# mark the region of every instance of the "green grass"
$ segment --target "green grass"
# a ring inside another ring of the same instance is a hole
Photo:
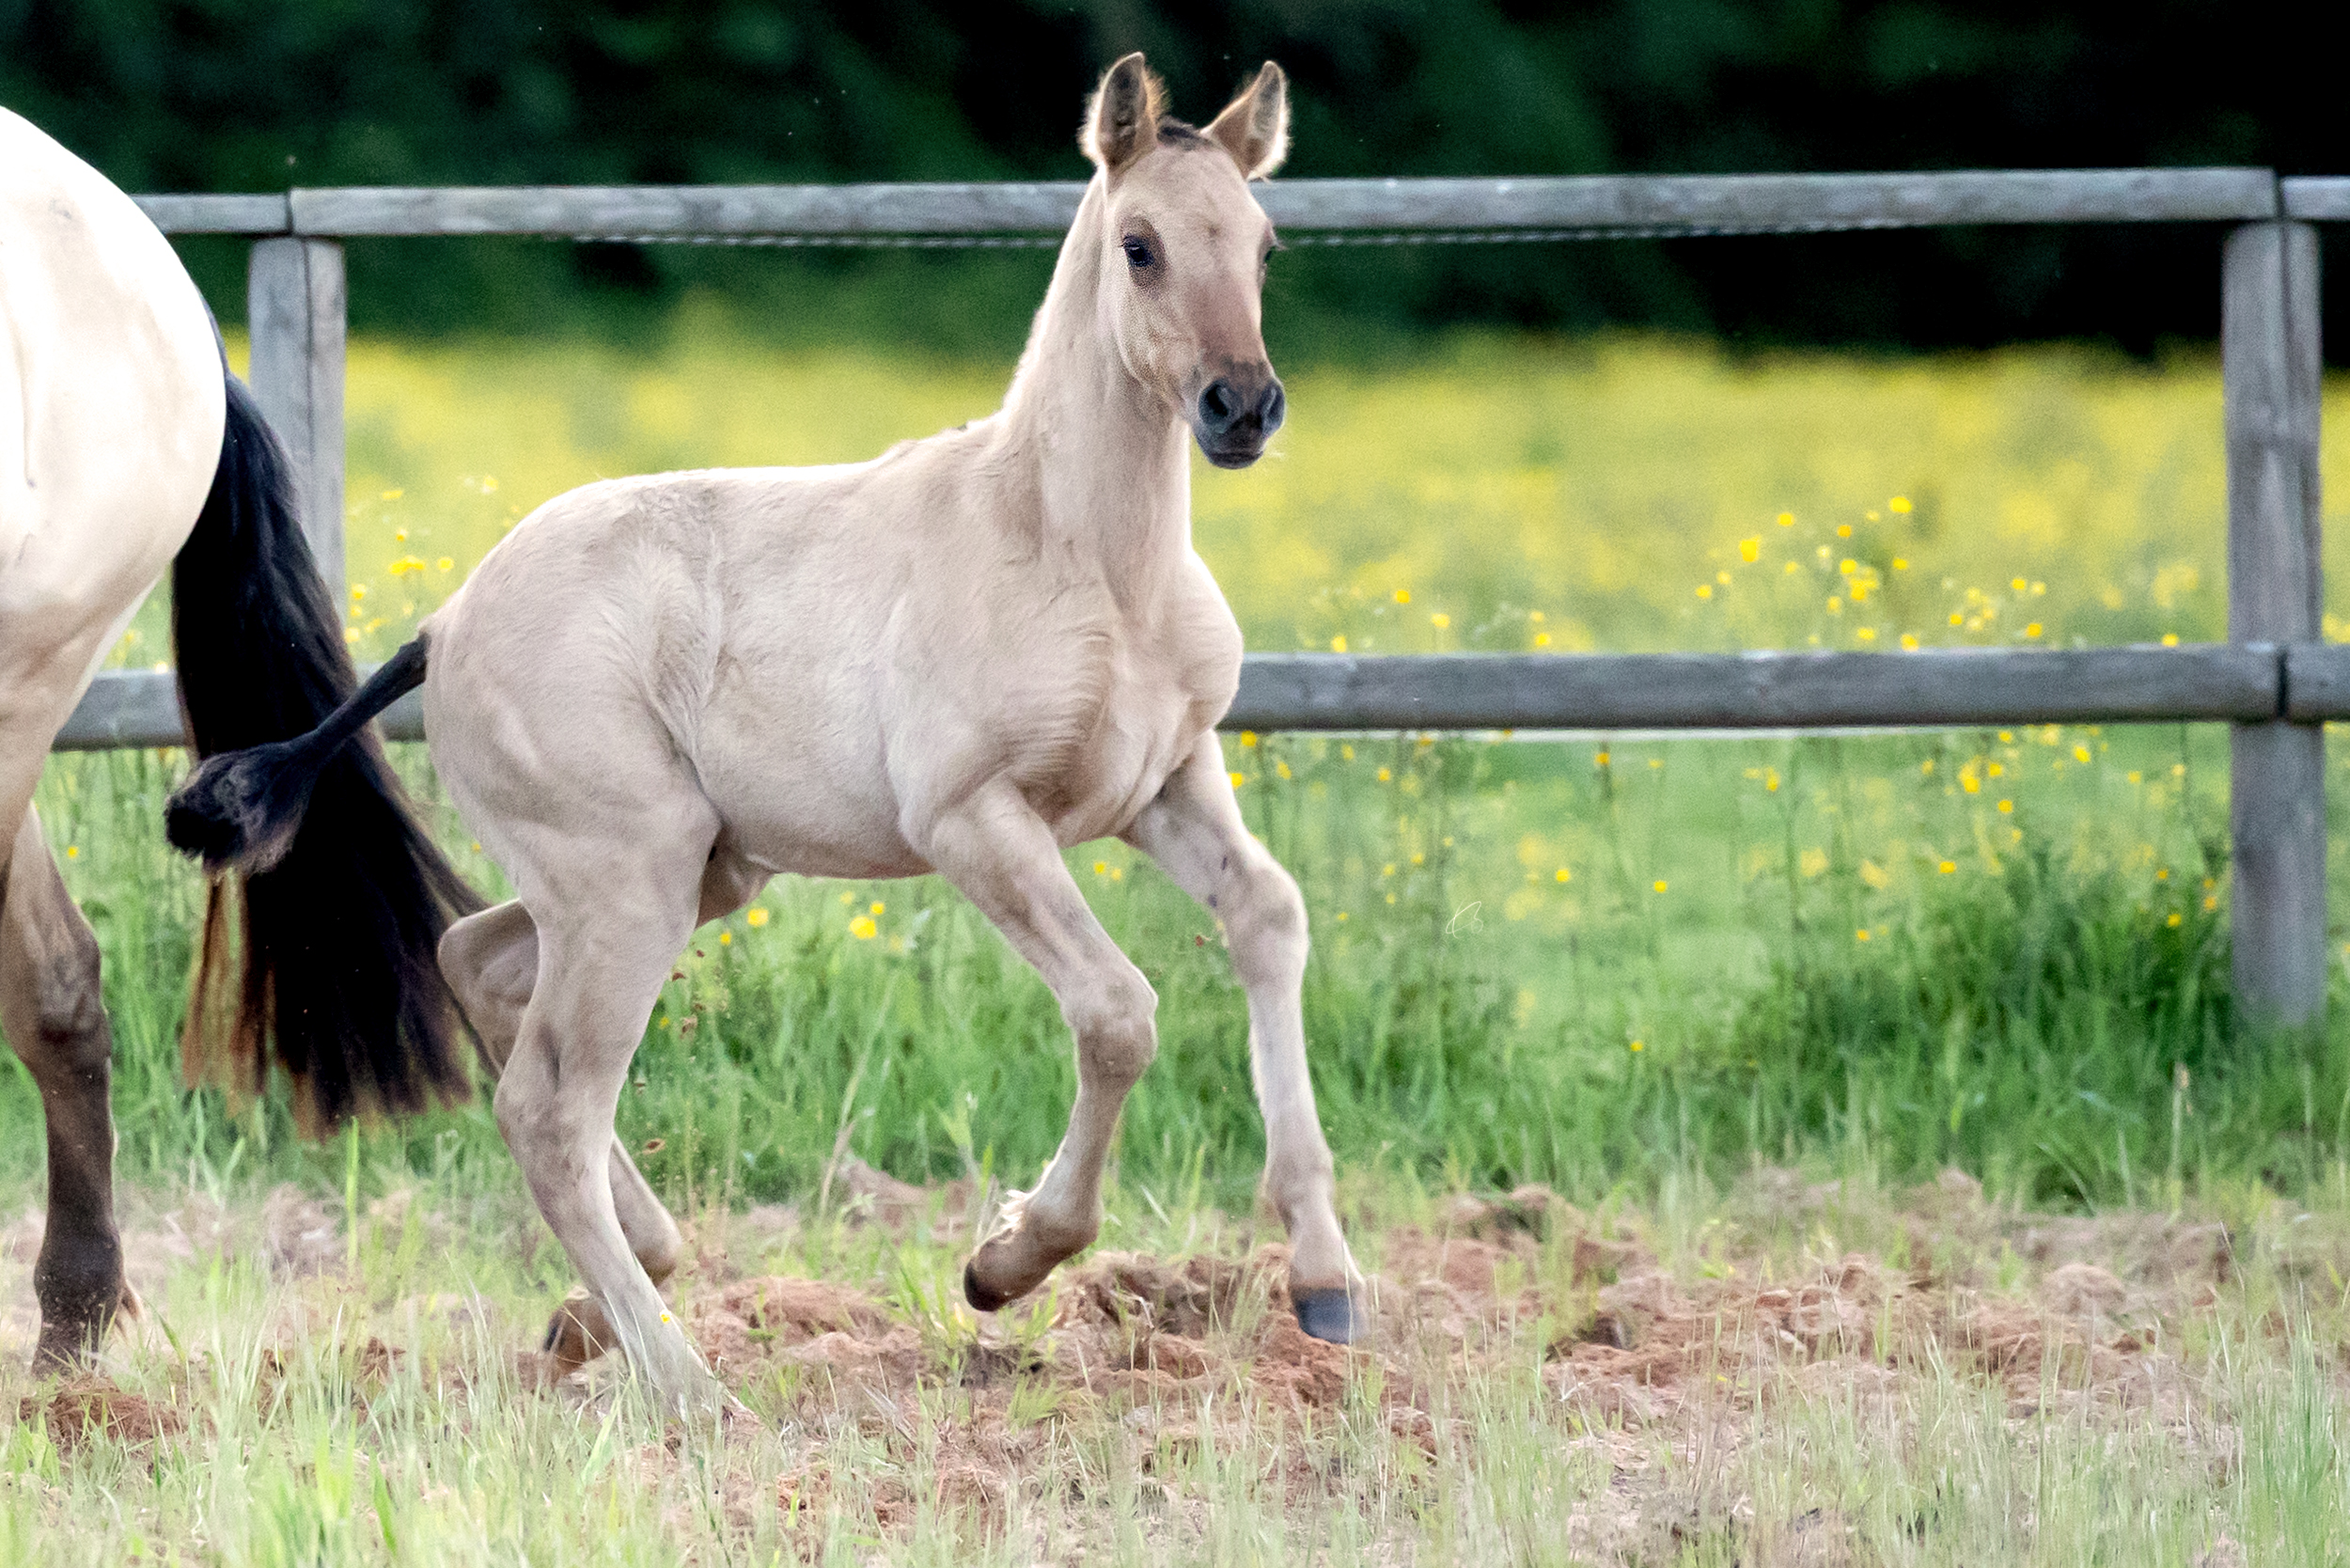
[[[1821,1161],[1911,1175],[1953,1160],[2032,1201],[2126,1202],[2210,1170],[2300,1183],[2340,1150],[2350,1087],[2342,1027],[2320,1042],[2249,1039],[2227,1009],[2224,734],[2215,729],[2148,728],[1792,739],[1234,738],[1227,747],[1251,823],[1300,877],[1314,918],[1308,1020],[1325,1123],[1346,1167],[1478,1183],[1542,1179],[1586,1196],[1767,1159]],[[1256,647],[1483,648],[2008,645],[2217,633],[2222,470],[2214,368],[2190,357],[2148,369],[2062,349],[1906,362],[1816,355],[1741,361],[1698,344],[1631,340],[1572,344],[1475,336],[1423,343],[1416,357],[1290,366],[1294,416],[1275,455],[1246,475],[1199,473],[1198,533]],[[624,1132],[664,1140],[656,1182],[763,1199],[806,1189],[841,1135],[874,1163],[916,1179],[980,1165],[1025,1177],[1057,1143],[1072,1070],[1053,1002],[954,895],[932,884],[849,888],[784,881],[749,921],[705,933],[649,1032]],[[848,459],[993,406],[1008,366],[779,347],[703,303],[625,343],[357,343],[352,361],[351,635],[363,657],[384,653],[538,500],[591,475],[684,463]],[[196,888],[158,845],[154,809],[179,762],[125,755],[54,761],[41,808],[106,947],[127,1170],[154,1177],[203,1157],[277,1174],[302,1166],[281,1117],[178,1088],[173,1048]],[[1240,1005],[1210,921],[1115,845],[1073,853],[1080,883],[1162,993],[1162,1055],[1127,1115],[1121,1160],[1133,1179],[1243,1200],[1259,1152]],[[504,1164],[479,1108],[368,1136],[396,1165]],[[30,1085],[0,1077],[0,1125],[32,1127]],[[485,890],[497,881],[446,812],[442,833]],[[0,1146],[0,1181],[38,1168],[29,1135]],[[144,663],[161,632],[151,605],[121,653]]]
[[[1317,1090],[1341,1167],[1445,1185],[1547,1182],[1579,1198],[1652,1193],[1677,1172],[1724,1179],[1756,1162],[1819,1163],[1910,1181],[1954,1163],[2025,1201],[2071,1205],[2148,1201],[2222,1175],[2300,1187],[2344,1152],[2350,1095],[2340,1028],[2321,1040],[2249,1036],[2229,1012],[2220,736],[2186,729],[1967,736],[1590,742],[1241,737],[1227,744],[1251,824],[1300,878],[1316,934],[1306,1001]],[[663,1140],[647,1171],[670,1191],[770,1200],[807,1193],[838,1142],[909,1180],[981,1168],[1025,1181],[1057,1145],[1073,1082],[1067,1037],[1052,997],[959,896],[934,881],[853,886],[780,880],[754,910],[701,932],[654,1013],[620,1117],[625,1137]],[[198,884],[161,845],[152,807],[178,764],[150,754],[59,759],[43,789],[43,814],[105,949],[126,1175],[167,1181],[197,1160],[256,1177],[322,1171],[273,1103],[241,1108],[178,1082],[175,1039]],[[1078,882],[1160,993],[1161,1057],[1130,1103],[1120,1148],[1125,1181],[1243,1207],[1262,1150],[1247,1083],[1245,1011],[1211,919],[1123,845],[1073,851]],[[481,1105],[365,1134],[369,1167],[511,1179],[494,1124]],[[0,1181],[33,1179],[39,1156],[30,1080],[0,1074],[0,1122],[25,1130],[0,1153]],[[448,842],[480,886],[498,883],[444,812]]]
[[[39,805],[105,954],[122,1173],[133,1210],[198,1200],[237,1212],[288,1181],[341,1217],[344,1266],[314,1290],[206,1253],[170,1271],[152,1325],[109,1373],[183,1412],[194,1436],[61,1456],[39,1419],[0,1400],[0,1560],[315,1561],[775,1560],[1029,1560],[1077,1542],[1113,1559],[1555,1560],[1559,1520],[1600,1515],[1639,1481],[1638,1525],[1602,1561],[1803,1561],[1830,1526],[1885,1562],[2195,1561],[2223,1528],[2261,1560],[2322,1560],[2344,1536],[2343,1406],[2329,1379],[2349,1252],[2293,1253],[2350,1206],[2350,996],[2320,1035],[2262,1037],[2230,1009],[2225,732],[2204,726],[1793,737],[1228,737],[1245,813],[1306,890],[1315,945],[1305,995],[1314,1076],[1351,1225],[1375,1266],[1388,1222],[1428,1223],[1442,1195],[1540,1182],[1638,1231],[1685,1280],[1825,1266],[1849,1243],[1914,1268],[1913,1231],[1853,1198],[1971,1170],[2005,1213],[2217,1215],[2264,1263],[2163,1320],[2195,1375],[2191,1413],[2044,1405],[2023,1417],[1964,1366],[1908,1367],[1893,1404],[1805,1383],[1717,1449],[1704,1421],[1634,1434],[1563,1409],[1539,1379],[1591,1309],[1591,1280],[1570,1280],[1512,1354],[1448,1362],[1433,1450],[1365,1416],[1200,1443],[1145,1465],[1127,1424],[1059,1419],[1052,1387],[1022,1392],[1022,1549],[920,1501],[971,1413],[947,1373],[889,1417],[836,1412],[723,1451],[502,1381],[570,1271],[528,1204],[484,1104],[305,1146],[276,1100],[243,1105],[179,1082],[177,1037],[200,884],[161,843],[158,807],[184,761],[151,752],[53,759]],[[1202,477],[1199,535],[1259,648],[1893,646],[2210,635],[2218,625],[2217,409],[2207,366],[2127,370],[2060,353],[1918,364],[1735,364],[1684,345],[1558,346],[1470,339],[1412,365],[1300,371],[1292,445],[1257,475]],[[1054,1000],[951,889],[781,880],[752,911],[701,932],[650,1022],[619,1130],[699,1237],[750,1204],[811,1203],[837,1148],[910,1180],[1026,1183],[1058,1144],[1073,1085]],[[364,346],[354,368],[352,624],[362,654],[385,651],[530,503],[588,474],[688,462],[838,458],[986,407],[1001,368],[749,352],[690,321],[666,347]],[[1123,1121],[1105,1246],[1245,1248],[1262,1137],[1248,1091],[1245,1011],[1212,920],[1121,845],[1072,851],[1078,884],[1160,993],[1161,1053]],[[958,1238],[884,1239],[814,1216],[785,1267],[863,1284],[950,1347]],[[38,1202],[39,1101],[13,1062],[0,1069],[0,1191]],[[817,1542],[724,1498],[815,1466],[836,1478]],[[1756,1215],[1744,1187],[1782,1168],[1851,1197],[1843,1211]],[[400,759],[446,845],[485,892],[500,888],[413,748]],[[410,1372],[355,1394],[353,1348],[373,1333],[411,1352]],[[1981,1260],[1967,1290],[2006,1293],[2033,1273],[2013,1251]],[[415,1369],[433,1356],[468,1368],[478,1396],[457,1397]],[[422,1302],[478,1293],[466,1324]],[[151,661],[154,608],[122,657]]]

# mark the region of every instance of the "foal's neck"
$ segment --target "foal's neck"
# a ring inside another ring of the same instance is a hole
[[[1098,175],[1082,200],[1003,408],[1004,442],[1023,487],[1034,484],[1035,525],[1046,564],[1057,571],[1101,576],[1122,604],[1150,598],[1189,552],[1189,472],[1186,429],[1163,400],[1128,372],[1104,319],[1100,297],[1100,252],[1106,240],[1106,193]]]

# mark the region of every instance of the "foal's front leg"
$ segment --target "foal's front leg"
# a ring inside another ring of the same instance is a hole
[[[998,782],[938,820],[928,836],[929,861],[984,913],[1053,989],[1075,1041],[1079,1082],[1067,1136],[1033,1192],[1007,1206],[1006,1222],[979,1246],[965,1270],[965,1294],[974,1308],[990,1311],[1033,1289],[1054,1266],[1092,1242],[1100,1228],[1102,1175],[1124,1098],[1155,1055],[1154,992],[1097,922],[1069,874],[1050,830],[1010,784]]]
[[[1245,827],[1214,734],[1207,734],[1125,835],[1223,923],[1233,969],[1246,991],[1249,1011],[1252,1073],[1266,1128],[1267,1154],[1263,1189],[1288,1228],[1292,1247],[1289,1289],[1300,1325],[1315,1338],[1348,1343],[1359,1330],[1359,1279],[1333,1207],[1334,1165],[1318,1119],[1306,1053],[1300,995],[1308,945],[1305,907],[1293,880]]]

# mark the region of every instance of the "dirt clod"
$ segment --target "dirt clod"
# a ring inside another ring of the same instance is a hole
[[[144,1445],[161,1437],[177,1435],[186,1428],[183,1415],[169,1403],[153,1401],[96,1378],[62,1382],[45,1395],[28,1394],[20,1401],[19,1419],[28,1426],[45,1419],[48,1434],[61,1453],[70,1455],[96,1436],[125,1445]]]

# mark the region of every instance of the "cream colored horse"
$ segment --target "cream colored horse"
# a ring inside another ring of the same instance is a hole
[[[101,174],[21,118],[0,108],[0,1027],[39,1087],[48,1140],[48,1215],[34,1280],[42,1316],[37,1363],[62,1368],[87,1356],[129,1295],[112,1208],[111,1037],[101,999],[99,944],[62,880],[30,802],[53,740],[152,585],[170,568],[182,704],[200,754],[228,752],[306,731],[352,696],[355,684],[335,601],[318,576],[295,513],[285,459],[245,388],[227,376],[207,306],[157,227]],[[456,1019],[432,955],[451,915],[478,906],[408,815],[371,740],[333,759],[311,782],[309,820],[271,869],[230,895],[218,886],[205,923],[188,1060],[254,1090],[277,1067],[290,1077],[305,1127],[329,1131],[355,1109],[411,1110],[468,1090]]]
[[[1155,1055],[1154,992],[1097,922],[1062,862],[1063,848],[1113,834],[1141,848],[1221,920],[1248,1002],[1254,1073],[1268,1132],[1267,1190],[1292,1236],[1292,1296],[1309,1333],[1350,1338],[1358,1281],[1332,1205],[1332,1162],[1313,1107],[1299,1001],[1308,924],[1296,886],[1244,826],[1213,729],[1234,695],[1243,645],[1236,623],[1189,537],[1188,443],[1227,468],[1253,463],[1284,413],[1260,332],[1260,287],[1275,233],[1246,183],[1277,167],[1286,145],[1285,78],[1273,64],[1201,133],[1167,118],[1138,54],[1111,68],[1090,105],[1081,142],[1096,166],[1001,413],[854,466],[681,473],[593,484],[554,499],[523,522],[340,720],[292,759],[294,775],[421,675],[432,758],[442,779],[520,898],[454,925],[441,947],[443,969],[502,1069],[494,1108],[540,1206],[586,1283],[550,1332],[566,1363],[617,1341],[667,1402],[706,1397],[711,1380],[656,1290],[678,1260],[678,1231],[613,1139],[613,1111],[658,992],[696,926],[742,907],[778,871],[865,879],[940,873],[967,895],[1053,988],[1075,1041],[1079,1085],[1066,1138],[1032,1192],[1015,1196],[965,1270],[970,1302],[990,1310],[1029,1291],[1098,1232],[1101,1182],[1123,1099]],[[182,839],[227,859],[280,834],[256,782],[287,795],[285,756],[247,769],[212,764],[186,792]]]

